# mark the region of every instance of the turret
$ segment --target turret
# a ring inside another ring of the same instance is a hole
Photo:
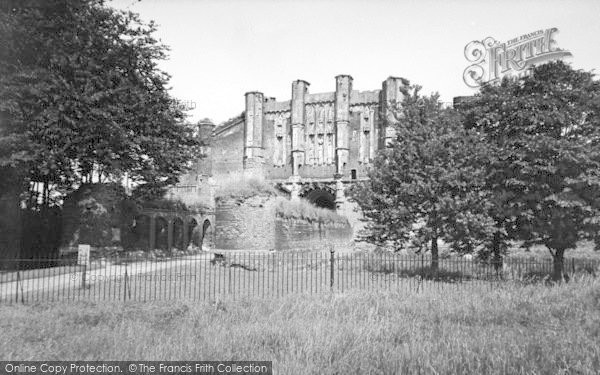
[[[245,94],[246,103],[244,127],[244,170],[256,171],[262,172],[263,162],[264,164],[262,143],[263,133],[263,107],[264,97],[262,93],[258,92],[249,92]]]
[[[382,120],[382,128],[380,132],[381,137],[380,142],[380,146],[382,147],[389,144],[396,136],[394,125],[397,121],[396,117],[394,115],[394,111],[403,100],[404,98],[403,90],[408,87],[409,83],[406,79],[398,77],[388,77],[382,84],[380,107],[380,117]]]
[[[291,117],[292,141],[292,175],[299,175],[299,167],[304,164],[304,147],[305,127],[304,112],[305,98],[308,92],[309,83],[302,80],[297,80],[292,83]]]
[[[206,118],[204,118],[198,122],[198,136],[200,140],[206,142],[204,143],[209,143],[212,136],[213,130],[214,132],[215,124],[210,119]]]
[[[348,162],[349,146],[349,125],[350,113],[349,109],[353,78],[349,75],[337,75],[336,79],[335,108],[336,156],[336,173],[339,175],[343,175],[346,166]]]

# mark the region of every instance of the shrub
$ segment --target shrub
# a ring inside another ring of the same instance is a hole
[[[256,176],[245,176],[239,173],[228,176],[216,178],[215,185],[216,183],[215,198],[218,200],[224,198],[241,198],[243,199],[261,195],[266,196],[275,196],[277,193],[275,189],[261,178]]]
[[[135,210],[134,206],[122,204],[126,198],[124,188],[117,184],[85,184],[64,199],[63,213],[62,244],[70,246],[80,243],[86,243],[95,247],[110,246],[112,242],[112,228],[125,228],[129,224],[125,222],[135,213],[122,211]]]
[[[165,199],[157,199],[146,201],[142,203],[143,208],[150,209],[156,209],[178,211],[189,211],[188,205],[179,200],[172,200],[164,198]]]
[[[427,280],[446,282],[455,282],[469,280],[471,276],[460,271],[456,270],[449,270],[442,267],[435,269],[429,266],[420,266],[412,259],[407,258],[405,263],[396,259],[388,259],[377,257],[372,259],[368,259],[364,264],[364,270],[375,273],[392,274],[396,275],[397,277],[408,278],[418,277]]]
[[[339,215],[333,211],[315,206],[305,200],[289,200],[282,197],[278,197],[275,205],[276,215],[279,217],[287,219],[299,219],[306,220],[310,222],[325,223],[331,223],[348,224],[347,218]]]

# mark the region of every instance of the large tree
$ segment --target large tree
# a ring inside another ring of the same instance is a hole
[[[546,246],[554,259],[553,279],[558,280],[563,277],[563,262],[565,251],[574,248],[580,239],[596,239],[600,230],[600,106],[600,86],[591,73],[575,70],[561,61],[533,67],[529,76],[504,80],[498,85],[487,86],[462,108],[467,120],[467,127],[476,129],[485,134],[488,142],[494,144],[497,154],[489,176],[489,187],[497,199],[494,215],[497,220],[498,227],[504,226],[511,237],[524,240],[526,245],[541,244]]]
[[[404,91],[405,98],[396,111],[397,123],[395,127],[396,137],[389,146],[379,151],[370,171],[368,181],[351,189],[351,196],[359,205],[367,219],[365,240],[382,245],[392,245],[398,248],[410,242],[430,249],[432,257],[431,268],[438,269],[438,240],[449,242],[455,251],[466,253],[471,252],[488,240],[493,223],[488,215],[490,204],[485,188],[486,176],[486,166],[489,162],[490,151],[476,132],[464,128],[458,114],[452,109],[444,108],[437,95],[429,97],[420,95],[418,87]]]
[[[167,48],[153,37],[156,27],[152,22],[146,24],[134,13],[115,10],[106,6],[102,0],[53,0],[39,1],[5,2],[0,9],[0,166],[26,171],[26,178],[41,185],[47,199],[49,189],[67,191],[82,183],[93,182],[118,181],[124,173],[141,185],[164,186],[174,182],[195,154],[198,144],[193,135],[193,128],[185,123],[185,117],[168,93],[169,76],[158,68],[157,63],[166,57]]]

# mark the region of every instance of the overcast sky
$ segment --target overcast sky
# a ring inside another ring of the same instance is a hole
[[[161,63],[161,68],[172,75],[172,95],[184,101],[195,102],[196,108],[189,112],[191,122],[207,117],[219,123],[244,111],[244,92],[260,91],[279,100],[289,100],[291,93],[291,81],[298,79],[309,81],[311,93],[335,91],[335,75],[348,73],[354,77],[354,90],[373,90],[381,88],[381,82],[389,76],[400,76],[422,86],[425,93],[440,92],[443,101],[450,102],[454,96],[471,94],[475,92],[462,81],[463,71],[469,64],[464,55],[464,48],[469,42],[491,36],[502,42],[537,30],[555,27],[560,30],[555,37],[558,47],[569,51],[574,55],[566,60],[576,68],[591,70],[600,68],[600,0],[574,1],[539,0],[535,1],[477,1],[321,0],[302,1],[280,0],[235,1],[217,0],[113,0],[108,6],[138,12],[145,21],[154,20],[159,24],[158,38],[171,48],[169,60]]]

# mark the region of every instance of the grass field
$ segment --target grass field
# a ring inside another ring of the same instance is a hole
[[[64,302],[6,306],[0,309],[0,352],[3,360],[51,360],[68,359],[95,360],[177,360],[272,360],[277,374],[387,374],[392,373],[459,374],[598,374],[600,366],[600,280],[587,277],[579,277],[570,283],[557,286],[503,284],[495,289],[481,288],[391,292],[364,291],[291,295],[283,298],[263,299],[222,300],[210,303],[174,301],[162,302]]]

